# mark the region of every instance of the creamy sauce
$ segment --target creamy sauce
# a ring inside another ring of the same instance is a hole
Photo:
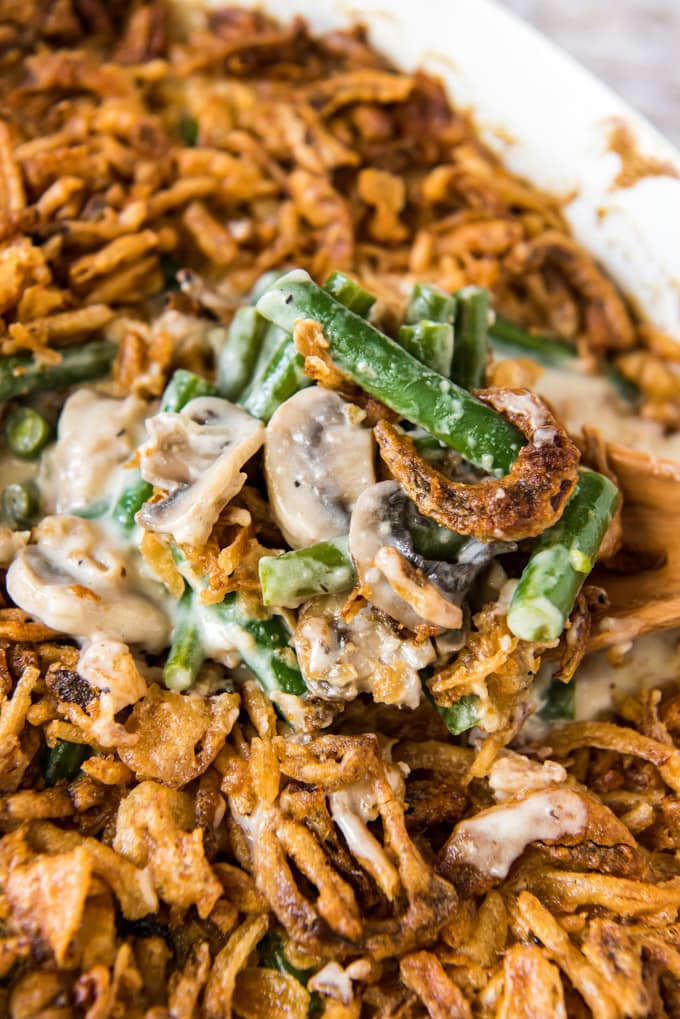
[[[129,648],[125,644],[109,639],[100,639],[87,644],[81,652],[78,663],[78,673],[92,687],[101,692],[97,704],[97,714],[91,726],[91,732],[102,745],[106,747],[120,745],[129,735],[114,722],[114,716],[122,709],[137,703],[147,693],[147,683],[137,668]]]
[[[344,598],[318,598],[307,604],[301,612],[293,640],[303,674],[311,691],[330,700],[351,700],[361,692],[370,692],[376,701],[414,708],[421,702],[419,671],[434,660],[435,654],[431,641],[418,642],[400,637],[369,608],[361,608],[348,623],[340,616]]]
[[[501,802],[564,782],[567,778],[567,773],[564,767],[558,763],[550,760],[540,763],[516,753],[505,751],[492,765],[489,775],[489,784],[497,802]]]
[[[134,396],[121,400],[100,395],[92,389],[83,386],[66,400],[59,420],[57,442],[43,456],[39,476],[43,507],[48,512],[67,513],[98,505],[105,506],[112,503],[129,478],[125,465],[133,455],[144,434],[144,419],[153,407]]]
[[[616,665],[611,661],[612,655],[603,651],[587,656],[580,666],[575,678],[576,719],[581,720],[593,719],[607,716],[618,703],[641,688],[662,688],[676,681],[680,675],[680,630],[674,630],[648,635],[637,640]]]
[[[151,651],[161,651],[169,642],[171,626],[169,614],[174,604],[160,584],[147,576],[143,562],[132,545],[125,541],[110,522],[89,520],[67,515],[47,516],[33,532],[34,543],[18,551],[7,573],[7,590],[16,604],[51,627],[79,639],[109,638],[141,646]]]
[[[680,461],[680,434],[666,435],[660,424],[641,419],[633,413],[629,405],[619,396],[611,383],[606,377],[589,375],[577,370],[546,368],[532,388],[548,400],[572,434],[578,435],[584,425],[595,426],[601,433],[605,440],[633,447],[649,454]]]
[[[378,804],[374,790],[369,780],[365,779],[329,794],[328,800],[331,816],[343,835],[350,851],[355,858],[374,878],[385,895],[391,899],[397,892],[400,881],[398,872],[381,845],[367,827],[367,822],[376,820],[379,814]],[[397,793],[403,786],[403,776],[398,767],[388,764],[386,768],[388,779],[393,790]]]
[[[332,960],[315,973],[308,983],[308,988],[336,999],[348,1006],[352,1000],[354,994],[350,974],[336,962]]]
[[[556,840],[570,836],[578,836],[587,824],[587,808],[581,797],[570,789],[547,789],[532,793],[524,799],[492,807],[457,825],[447,847],[447,855],[457,863],[470,865],[480,872],[496,879],[504,879],[515,861],[530,843],[537,841]]]

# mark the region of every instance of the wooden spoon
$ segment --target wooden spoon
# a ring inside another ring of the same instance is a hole
[[[659,568],[624,574],[597,568],[592,581],[605,589],[610,603],[594,621],[588,648],[593,650],[630,641],[648,632],[680,626],[680,464],[654,457],[623,446],[607,444],[608,458],[621,486],[624,500],[622,520],[625,544],[653,555],[662,551],[665,560]]]

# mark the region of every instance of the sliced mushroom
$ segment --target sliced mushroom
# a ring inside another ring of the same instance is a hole
[[[147,530],[168,533],[180,544],[201,545],[207,541],[213,526],[223,508],[241,489],[247,477],[240,469],[257,452],[264,440],[264,425],[240,408],[218,397],[200,397],[187,404],[180,413],[159,413],[147,421],[148,441],[139,449],[141,473],[145,480],[167,491],[169,496],[158,502],[145,504],[138,516],[139,521]]]
[[[36,543],[19,549],[7,574],[7,591],[18,606],[56,630],[78,638],[109,638],[156,652],[168,645],[170,627],[168,617],[152,599],[151,583],[147,581],[148,595],[143,581],[135,577],[134,565],[125,554],[108,543],[104,530],[93,521],[71,516],[47,516],[33,532]],[[153,584],[160,601],[162,588]]]
[[[265,469],[271,505],[277,524],[293,549],[348,533],[351,511],[361,493],[374,482],[374,443],[370,430],[361,426],[362,412],[334,392],[313,386],[298,393],[283,404],[274,414],[267,428],[265,451]]]
[[[418,513],[397,481],[385,481],[367,488],[358,499],[352,515],[349,534],[349,547],[365,597],[378,608],[413,631],[428,625],[455,630],[463,625],[462,605],[475,579],[499,552],[509,549],[510,545],[486,544],[470,539],[462,547],[455,563],[427,560],[415,552],[408,524],[428,525],[428,521]]]
[[[136,449],[144,434],[144,420],[149,412],[149,404],[135,396],[130,396],[123,400],[102,396],[90,388],[80,388],[67,399],[60,414],[57,443],[44,455],[40,470],[40,486],[44,507],[59,513],[68,513],[107,499],[119,486],[125,465]]]
[[[348,622],[341,614],[343,598],[325,597],[308,602],[301,611],[293,639],[301,669],[310,690],[324,700],[352,701],[361,691],[371,693],[375,701],[416,708],[422,698],[419,671],[434,660],[435,652],[430,640],[417,642],[400,636],[369,607],[362,608]]]

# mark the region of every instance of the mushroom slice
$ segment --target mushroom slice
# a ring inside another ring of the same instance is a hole
[[[339,597],[324,597],[308,602],[301,610],[293,639],[300,666],[309,689],[316,695],[326,700],[349,701],[362,692],[369,692],[375,701],[413,708],[417,707],[421,698],[420,670],[434,661],[435,651],[429,640],[419,642],[401,637],[369,607],[362,608],[348,621],[342,617],[343,598]]]
[[[128,644],[137,644],[153,652],[160,651],[169,641],[169,622],[165,614],[142,590],[143,582],[135,583],[133,565],[125,554],[110,545],[102,528],[93,521],[71,516],[47,516],[33,532],[36,543],[19,550],[7,573],[7,591],[18,606],[56,630],[80,638],[109,638]]]
[[[264,440],[264,425],[240,408],[218,397],[200,397],[191,401],[178,413],[161,412],[147,421],[148,440],[140,448],[140,469],[144,479],[169,493],[167,497],[156,503],[146,503],[138,515],[138,520],[146,530],[169,533],[178,544],[201,545],[206,542],[221,511],[243,486],[247,476],[240,469],[257,452]]]
[[[462,604],[471,586],[479,574],[499,552],[508,550],[511,545],[486,544],[470,539],[463,544],[455,563],[427,560],[415,552],[408,524],[428,527],[428,522],[410,502],[400,484],[395,481],[385,481],[367,488],[358,499],[352,515],[349,534],[349,550],[353,558],[364,596],[377,608],[410,629],[435,626],[446,629],[460,629],[463,624]]]
[[[277,523],[290,547],[297,548],[346,534],[354,506],[361,493],[374,482],[374,444],[371,431],[361,426],[362,412],[335,392],[319,387],[312,387],[299,392],[277,409],[267,427],[265,450],[265,470],[271,505]]]
[[[122,400],[104,396],[89,388],[79,388],[66,400],[59,418],[57,443],[43,455],[40,471],[40,487],[44,507],[59,513],[70,513],[114,497],[124,472],[124,466],[136,449],[144,434],[144,420],[149,412],[149,404],[134,395]]]

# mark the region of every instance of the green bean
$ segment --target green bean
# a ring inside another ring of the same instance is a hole
[[[267,933],[257,946],[260,968],[273,969],[281,973],[290,975],[305,987],[315,971],[312,967],[302,970],[295,966],[288,958],[285,952],[285,942],[283,932],[278,929],[273,929]],[[308,1019],[315,1019],[323,1014],[324,1008],[322,998],[317,992],[311,992],[308,1010]]]
[[[494,322],[489,329],[489,336],[493,350],[505,357],[528,356],[546,367],[564,368],[578,360],[578,350],[572,345],[554,338],[527,332],[513,323],[497,315]],[[635,408],[640,405],[642,397],[641,391],[634,382],[624,376],[615,366],[610,364],[605,369],[605,375],[620,397]]]
[[[516,636],[529,641],[551,641],[559,638],[583,582],[593,566],[601,543],[618,505],[618,491],[615,485],[605,477],[587,469],[581,469],[577,486],[560,519],[537,538],[530,558],[512,598],[508,613],[508,626]]]
[[[82,764],[92,753],[91,747],[86,744],[81,744],[60,740],[52,747],[47,747],[43,765],[43,775],[47,786],[53,786],[58,782],[63,780],[70,781],[74,779],[80,770]]]
[[[427,699],[435,709],[452,735],[458,735],[474,727],[480,721],[479,710],[479,699],[475,694],[464,695],[451,705],[445,706],[437,704],[427,682],[434,672],[431,666],[419,672],[423,691]]]
[[[298,391],[314,383],[304,372],[304,359],[297,350],[290,334],[292,330],[277,330],[274,335],[279,337],[279,343],[271,352],[269,359],[265,364],[256,366],[252,379],[239,401],[247,412],[267,423],[277,408]],[[337,301],[351,301],[359,308],[368,310],[375,299],[342,273],[334,273],[327,282],[326,287],[332,287],[337,293]],[[282,277],[278,272],[270,286],[275,286]]]
[[[507,473],[524,443],[524,437],[511,423],[469,393],[422,364],[399,345],[363,319],[342,306],[315,284],[304,271],[296,270],[280,280],[260,298],[257,307],[263,316],[290,333],[299,319],[313,319],[321,325],[334,363],[366,391],[379,399],[402,417],[424,428],[476,465],[490,472]]]
[[[0,402],[36,391],[48,389],[60,390],[81,382],[105,376],[109,373],[116,351],[116,345],[103,339],[79,346],[70,347],[61,351],[61,362],[54,364],[48,364],[38,361],[32,354],[22,353],[0,358]]]
[[[575,719],[575,691],[576,681],[572,679],[569,683],[564,683],[557,679],[553,679],[547,688],[545,701],[538,713],[539,717],[545,721],[571,720]]]
[[[237,401],[242,394],[253,375],[263,338],[268,325],[252,306],[244,306],[238,309],[229,327],[227,339],[217,359],[217,386],[221,395],[228,400]]]
[[[375,296],[366,291],[355,281],[343,273],[336,271],[324,282],[323,289],[333,296],[338,302],[363,318],[367,318],[376,300]]]
[[[97,500],[85,506],[74,509],[69,512],[83,519],[95,519],[103,517],[108,512],[110,507],[108,502],[104,500]]]
[[[428,367],[442,375],[448,377],[451,371],[452,360],[454,351],[454,335],[453,326],[449,323],[441,323],[428,320],[424,320],[412,325],[402,325],[399,332],[399,343],[411,354]]]
[[[304,359],[298,352],[290,336],[284,335],[265,369],[259,378],[255,377],[241,398],[240,402],[244,409],[253,416],[267,422],[279,406],[298,391],[312,384],[312,380],[304,373]]]
[[[180,135],[184,144],[189,147],[194,147],[197,143],[199,135],[199,124],[195,117],[185,112],[180,115],[179,126]]]
[[[205,606],[206,614],[223,627],[226,639],[238,652],[246,665],[251,669],[264,691],[271,695],[277,691],[302,697],[308,690],[298,666],[295,653],[290,643],[290,634],[282,617],[278,615],[257,616],[258,606],[234,592],[227,595],[221,603]]]
[[[623,375],[621,371],[613,365],[609,365],[606,370],[606,377],[620,398],[629,404],[635,409],[639,408],[642,402],[643,396],[642,392],[634,382]]]
[[[267,271],[260,276],[255,283],[249,296],[249,303],[254,306],[259,298],[268,289],[279,279],[287,274],[290,269],[278,267]]]
[[[205,655],[199,627],[197,623],[194,602],[194,593],[187,588],[178,605],[178,621],[174,631],[172,643],[163,670],[163,680],[168,689],[180,692],[189,688],[195,680],[205,659]]]
[[[217,387],[204,378],[192,372],[182,369],[178,369],[173,374],[162,395],[160,408],[161,412],[179,412],[192,400],[201,397],[218,395]]]
[[[8,448],[13,455],[23,459],[36,459],[52,437],[53,433],[51,425],[39,412],[28,406],[16,406],[10,411],[5,422],[5,435]]]
[[[457,292],[457,311],[451,377],[459,385],[467,389],[481,388],[484,382],[488,343],[487,334],[489,314],[489,295],[487,290],[477,287],[469,286]]]
[[[407,306],[405,320],[407,324],[414,324],[424,320],[453,324],[456,314],[456,298],[434,284],[418,283],[413,288]]]
[[[114,507],[112,517],[125,532],[131,532],[135,525],[135,516],[142,506],[153,495],[153,486],[142,478],[138,471],[134,471],[134,476],[123,490]]]
[[[40,498],[38,488],[32,480],[25,480],[8,484],[2,492],[2,508],[4,516],[13,528],[28,529],[35,523],[40,511]]]
[[[259,563],[259,573],[264,604],[290,608],[295,608],[306,600],[320,594],[338,594],[350,589],[357,580],[352,561],[349,555],[347,538],[339,537],[277,556],[262,557]]]
[[[567,362],[576,360],[578,353],[576,348],[568,343],[549,337],[530,333],[497,314],[494,321],[490,326],[488,332],[492,347],[499,353],[507,357],[528,356],[547,367],[563,367]]]
[[[265,692],[270,694],[278,691],[302,697],[308,691],[297,663],[295,653],[290,643],[290,633],[282,617],[276,614],[270,614],[257,599],[247,597],[235,592],[230,592],[221,603],[206,605],[194,600],[194,610],[197,616],[197,624],[209,627],[213,640],[218,627],[226,645],[235,648],[244,662],[251,670]],[[196,576],[178,548],[172,545],[172,554],[185,580],[194,592],[198,594],[205,585],[204,581]]]

